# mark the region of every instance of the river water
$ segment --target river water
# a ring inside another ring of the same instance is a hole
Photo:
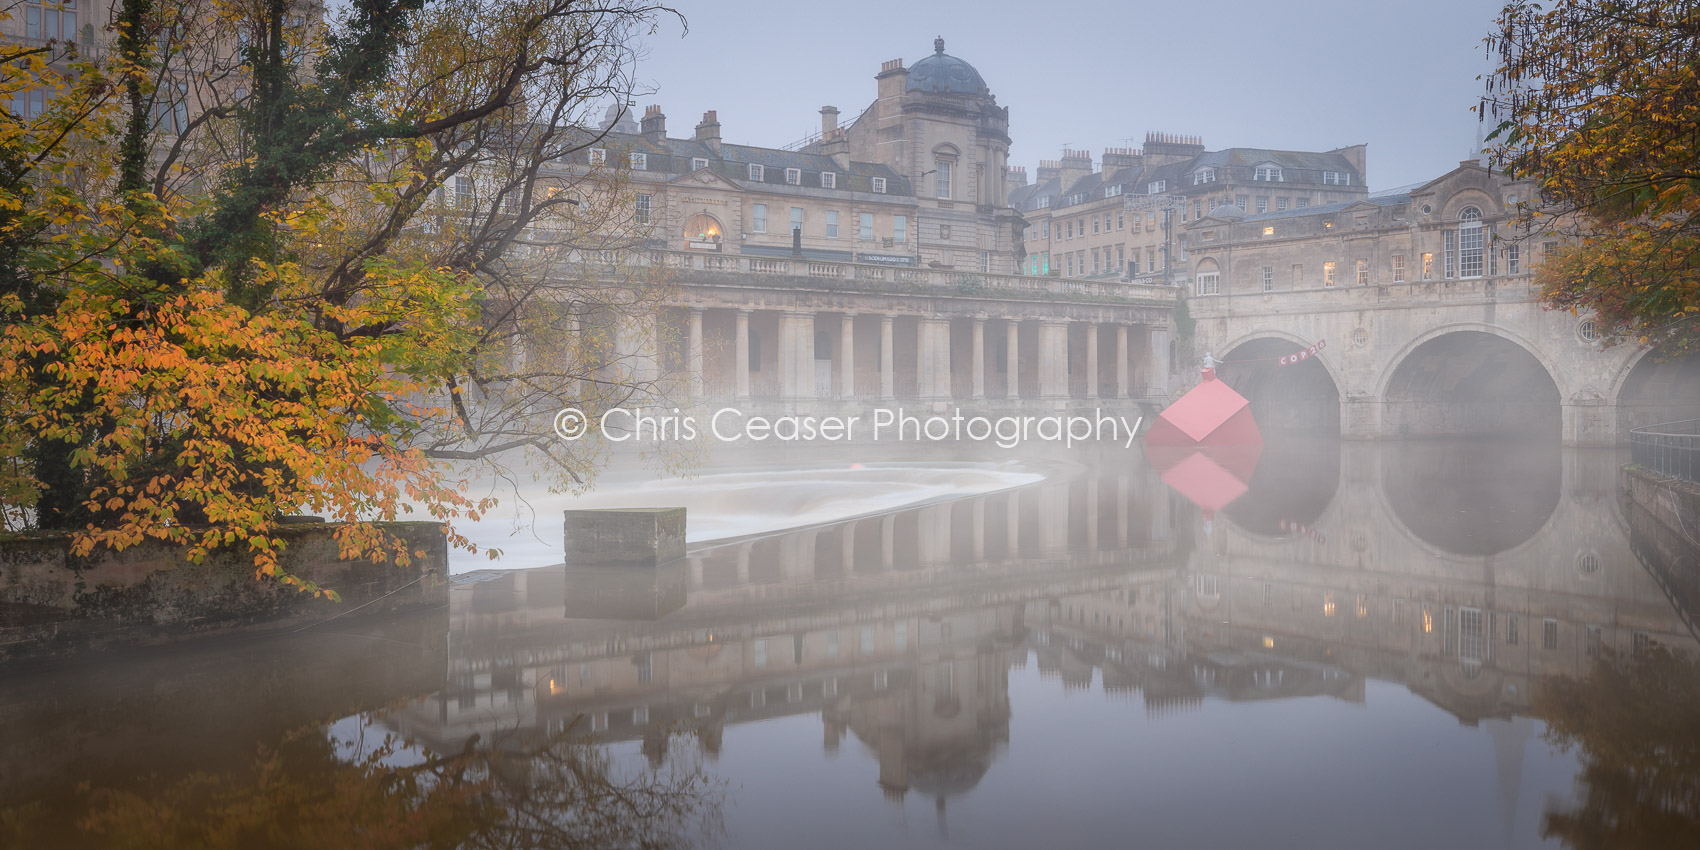
[[[1349,443],[1273,439],[1258,457],[1143,458],[1137,450],[1026,461],[903,458],[747,470],[634,489],[691,507],[693,547],[687,560],[650,572],[555,566],[499,571],[458,563],[448,609],[394,622],[337,621],[284,637],[228,640],[8,674],[0,706],[0,846],[462,846],[1001,847],[1392,847],[1687,846],[1700,822],[1700,740],[1692,550],[1618,497],[1619,452],[1511,442]]]

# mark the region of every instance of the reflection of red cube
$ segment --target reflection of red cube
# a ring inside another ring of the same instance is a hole
[[[1203,374],[1204,380],[1160,413],[1145,437],[1146,445],[1186,446],[1255,443],[1261,445],[1261,436],[1249,409],[1249,402],[1225,383],[1215,378],[1214,370],[1206,369]]]
[[[1208,519],[1246,492],[1261,453],[1262,439],[1246,400],[1207,369],[1202,382],[1160,413],[1145,437],[1147,458],[1166,483],[1200,507]]]

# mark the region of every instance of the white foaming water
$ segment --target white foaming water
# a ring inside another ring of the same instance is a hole
[[[939,463],[933,464],[874,463],[840,466],[721,473],[615,485],[579,496],[552,494],[540,489],[520,491],[524,502],[504,497],[502,506],[477,522],[460,521],[455,526],[482,549],[499,548],[503,556],[493,563],[482,553],[451,552],[451,573],[491,567],[526,568],[561,562],[564,509],[643,507],[683,507],[687,509],[687,542],[692,544],[761,534],[847,519],[942,499],[958,498],[1013,488],[1043,480],[1044,475],[1016,464]]]

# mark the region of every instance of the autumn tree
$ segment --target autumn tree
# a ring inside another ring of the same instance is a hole
[[[1515,176],[1535,180],[1546,207],[1575,212],[1561,227],[1571,230],[1570,246],[1545,259],[1535,274],[1545,300],[1558,307],[1595,312],[1598,326],[1613,340],[1635,339],[1672,353],[1700,350],[1700,2],[1685,0],[1519,0],[1505,4],[1487,44],[1498,65],[1489,78],[1483,118],[1494,122],[1492,159]]]
[[[585,166],[582,152],[602,138],[588,118],[602,100],[630,96],[635,37],[670,11],[639,1],[356,0],[340,18],[320,22],[285,0],[122,0],[113,7],[111,51],[97,61],[73,41],[0,45],[0,104],[25,104],[0,113],[0,311],[7,319],[0,346],[0,514],[9,526],[74,529],[80,551],[156,538],[185,543],[192,558],[231,545],[253,552],[260,573],[278,575],[276,524],[284,514],[315,511],[346,523],[338,532],[346,556],[405,559],[411,554],[371,523],[417,508],[446,521],[485,509],[444,461],[501,463],[528,449],[564,482],[582,482],[594,468],[594,450],[565,451],[549,432],[548,414],[564,406],[594,407],[662,389],[656,369],[618,361],[598,335],[642,318],[662,289],[635,254],[643,236],[617,169]]]

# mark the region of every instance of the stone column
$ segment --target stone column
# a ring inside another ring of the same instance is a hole
[[[1129,394],[1129,388],[1128,383],[1129,369],[1128,327],[1124,325],[1116,325],[1116,343],[1115,394],[1117,398],[1127,398]]]
[[[854,398],[855,392],[854,316],[847,313],[842,316],[839,344],[840,388],[840,397],[846,399]]]
[[[813,344],[813,315],[805,313],[787,312],[780,316],[779,369],[782,397],[788,399],[807,399],[815,397],[815,386]]]
[[[1019,370],[1020,363],[1019,352],[1019,323],[1016,319],[1006,320],[1006,398],[1015,399],[1020,397]]]
[[[734,397],[738,400],[749,400],[751,395],[750,378],[749,321],[750,315],[749,311],[740,309],[735,312],[735,354]]]
[[[1098,336],[1096,323],[1089,323],[1086,328],[1086,340],[1085,365],[1086,375],[1085,394],[1088,399],[1096,399],[1098,395]]]
[[[889,400],[894,397],[894,355],[893,332],[894,317],[890,315],[883,315],[881,321],[880,399]]]
[[[1168,392],[1170,368],[1169,357],[1168,332],[1167,328],[1153,326],[1149,329],[1148,354],[1150,367],[1148,388],[1165,397]]]
[[[703,309],[693,307],[689,312],[687,362],[690,397],[699,400],[704,394],[703,355]]]
[[[973,318],[972,323],[972,337],[971,341],[972,357],[972,385],[971,398],[976,399],[985,399],[985,395],[984,318]]]
[[[1039,327],[1038,364],[1040,398],[1056,400],[1068,397],[1068,328],[1066,323],[1054,321],[1043,321]]]

